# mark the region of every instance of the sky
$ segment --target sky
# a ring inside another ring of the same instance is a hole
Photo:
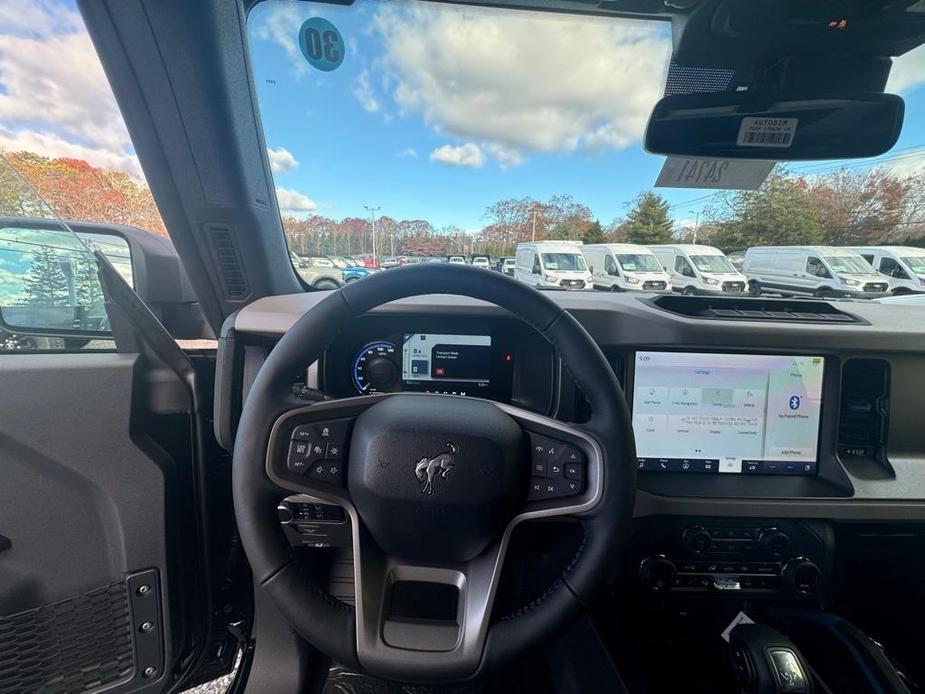
[[[318,214],[334,217],[367,216],[366,205],[397,219],[425,218],[438,227],[481,228],[486,205],[503,198],[529,196],[541,199],[566,193],[588,206],[604,225],[625,214],[629,200],[652,187],[665,158],[645,153],[640,143],[650,110],[661,96],[670,53],[669,27],[665,23],[583,18],[426,3],[359,0],[351,7],[269,0],[253,9],[248,21],[250,53],[270,161],[283,214]],[[79,14],[71,0],[14,0],[0,3],[0,149],[32,151],[49,156],[69,156],[141,176],[141,167]],[[907,155],[885,162],[901,174],[925,168],[925,46],[895,60],[888,89],[906,98],[905,126],[893,153]],[[309,17],[324,17],[336,27],[344,44],[342,62],[329,72],[309,63],[299,45],[299,29]],[[710,191],[662,189],[677,220],[694,219]],[[828,162],[792,167],[806,172],[834,166]]]

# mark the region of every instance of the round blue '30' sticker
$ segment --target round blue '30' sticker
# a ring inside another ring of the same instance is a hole
[[[345,50],[344,42],[340,33],[332,23],[322,17],[313,17],[304,22],[299,31],[299,43],[301,51],[311,66],[323,71],[332,71],[338,68],[343,61]]]

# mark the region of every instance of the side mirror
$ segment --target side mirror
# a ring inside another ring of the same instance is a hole
[[[109,324],[104,305],[103,291],[97,274],[97,264],[92,252],[99,250],[104,254],[130,285],[134,284],[131,254],[128,242],[119,236],[95,233],[80,233],[76,235],[53,220],[22,221],[6,219],[0,225],[0,263],[5,271],[0,276],[0,328],[13,333],[43,334],[84,337],[109,337]]]
[[[900,96],[881,93],[866,93],[847,96],[805,96],[744,91],[669,95],[660,100],[651,114],[645,136],[645,150],[655,154],[732,159],[754,159],[787,161],[859,158],[877,156],[889,150],[898,139],[904,118],[904,102]]]

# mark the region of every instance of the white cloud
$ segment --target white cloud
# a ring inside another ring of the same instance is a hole
[[[478,168],[483,166],[486,158],[479,146],[473,143],[467,143],[459,146],[444,145],[432,151],[429,156],[430,161],[437,162],[450,166],[457,166]]]
[[[292,76],[298,80],[309,72],[309,67],[301,52],[298,41],[298,29],[304,20],[295,4],[284,5],[276,3],[263,3],[256,6],[252,13],[252,21],[256,20],[257,28],[254,34],[260,39],[273,42],[282,47],[290,63]]]
[[[920,173],[925,173],[925,152],[922,152],[893,160],[885,163],[884,168],[894,175],[901,177],[911,176]]]
[[[7,149],[27,149],[48,156],[66,156],[82,158],[96,165],[112,167],[140,175],[141,171],[120,113],[89,37],[76,14],[60,4],[46,0],[25,0],[17,4],[17,13],[0,9],[0,147]]]
[[[280,187],[276,188],[279,208],[284,211],[291,212],[310,212],[316,210],[318,206],[315,201],[303,194],[293,189]]]
[[[925,82],[925,45],[921,45],[901,56],[893,58],[893,64],[887,84],[886,91],[893,93],[909,92]]]
[[[295,168],[299,163],[291,152],[281,146],[274,150],[268,147],[267,150],[272,173],[277,174],[283,174],[288,172]]]
[[[502,169],[504,169],[524,163],[525,159],[519,150],[494,143],[490,143],[484,146],[488,152],[498,163]]]
[[[496,144],[514,151],[559,151],[626,147],[640,138],[653,105],[661,96],[671,48],[667,25],[635,21],[519,12],[503,12],[449,5],[431,5],[403,10],[386,5],[375,15],[374,28],[381,36],[386,51],[381,62],[388,81],[395,85],[392,94],[403,114],[419,113],[439,132],[468,141]],[[518,158],[508,156],[506,165],[513,165]]]
[[[353,94],[364,110],[371,113],[375,113],[379,111],[381,106],[373,91],[368,70],[363,70],[358,76],[354,85]]]
[[[408,148],[399,152],[398,155],[399,158],[418,158],[418,152],[413,148]]]

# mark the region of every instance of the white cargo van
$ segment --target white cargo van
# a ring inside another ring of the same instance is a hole
[[[575,290],[592,289],[592,279],[583,255],[580,242],[566,241],[544,241],[517,244],[514,278],[537,288],[557,288]]]
[[[669,276],[673,290],[688,295],[734,295],[746,293],[747,285],[747,278],[735,269],[723,252],[716,248],[703,245],[681,244],[677,245],[659,245],[649,246]]]
[[[870,247],[855,247],[851,248],[871,264],[874,269],[890,278],[891,287],[894,294],[925,292],[925,248],[898,246],[872,246]]]
[[[873,269],[869,263],[854,250],[841,247],[807,246],[786,247],[754,247],[747,250],[743,269],[753,291],[769,289],[821,297],[841,297],[872,298],[882,296],[890,291],[890,280]]]
[[[646,246],[630,244],[591,244],[582,246],[582,252],[591,272],[594,288],[615,291],[640,291],[671,292],[670,278],[664,270],[656,257]]]

